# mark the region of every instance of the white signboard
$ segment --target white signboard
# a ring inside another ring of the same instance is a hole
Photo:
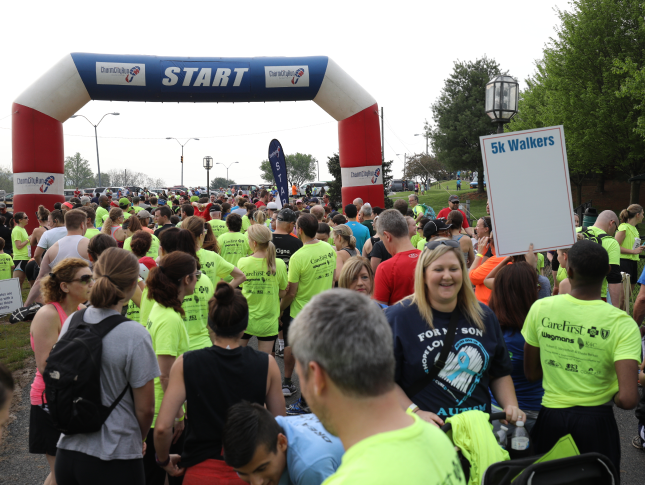
[[[570,247],[576,242],[575,224],[563,126],[552,127],[486,136],[480,138],[496,252],[499,257],[526,253],[530,242],[534,244],[535,252]]]
[[[22,173],[14,173],[13,178],[15,195],[23,195],[46,194],[63,195],[64,183],[64,175],[50,172],[26,172]]]
[[[111,62],[96,62],[96,84],[134,86],[146,86],[145,64],[141,63],[135,64],[131,63]]]
[[[298,87],[309,87],[309,69],[308,65],[299,65],[295,66],[265,66],[265,88]]]
[[[0,315],[6,315],[23,306],[22,297],[19,280],[18,278],[10,278],[12,279],[0,280]]]
[[[382,170],[380,165],[376,165],[374,166],[367,166],[357,167],[341,168],[341,178],[343,187],[356,187],[370,185],[383,184]]]

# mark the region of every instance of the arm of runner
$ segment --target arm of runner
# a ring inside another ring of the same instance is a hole
[[[280,309],[281,312],[291,305],[297,294],[299,283],[297,282],[290,282],[289,285],[288,291],[284,298],[281,300]]]
[[[35,251],[34,254],[34,259],[39,266],[41,265],[42,258],[45,251],[45,249],[39,246],[37,246]],[[41,240],[42,242],[42,237]]]
[[[414,412],[422,419],[429,423],[433,424],[439,427],[444,425],[444,421],[440,417],[434,413],[420,410],[418,407]],[[407,411],[408,409],[413,403],[398,384],[395,384],[395,391],[397,395],[397,399],[403,409]]]
[[[286,411],[284,395],[282,391],[282,380],[280,370],[273,356],[268,355],[269,361],[267,376],[266,406],[273,416],[286,416]]]
[[[169,385],[169,381],[171,370],[177,359],[178,358],[171,355],[158,355],[157,358],[161,374],[159,377],[162,388],[165,396],[165,394]],[[177,419],[181,419],[183,420],[175,424],[175,436],[173,443],[176,441],[183,430],[184,424],[183,419],[184,413],[182,408],[180,407],[175,416]],[[183,359],[182,361],[182,381],[183,379]]]
[[[15,245],[17,249],[21,249],[25,247],[25,246],[29,244],[29,239],[28,239],[24,241],[16,239],[14,242]]]
[[[493,287],[495,277],[497,273],[511,261],[512,257],[508,256],[503,259],[488,275],[484,280],[484,284],[487,288],[492,289]]]
[[[148,433],[154,417],[155,404],[154,389],[154,378],[141,387],[132,389],[136,417],[141,431],[142,440],[145,439]]]
[[[639,326],[642,325],[645,314],[645,285],[641,285],[639,292],[633,306],[633,317],[636,322]]]
[[[526,417],[524,412],[520,410],[518,404],[513,382],[511,376],[507,375],[499,378],[491,379],[489,386],[492,393],[502,409],[503,408],[506,413],[506,420],[499,420],[503,424],[507,424],[508,421],[514,424],[519,420],[521,421],[525,421]]]
[[[619,389],[613,399],[616,406],[622,409],[629,410],[635,408],[639,400],[639,395],[637,386],[638,376],[638,363],[634,360],[628,359],[616,361],[614,364],[618,381]]]
[[[234,268],[231,273],[231,276],[233,276],[233,279],[230,284],[235,288],[236,288],[246,281],[246,276],[239,268],[235,267]]]
[[[625,239],[626,235],[626,231],[624,230],[622,231],[618,231],[616,232],[614,237],[617,242],[621,245]],[[625,248],[621,248],[621,254],[623,249]]]
[[[162,366],[162,360],[176,360],[171,356],[158,356],[160,369],[162,374],[160,378],[164,389],[164,398],[155,424],[154,443],[158,460],[162,462],[168,458],[171,443],[177,440],[173,438],[179,424],[182,430],[184,422],[175,422],[176,418],[183,414],[182,406],[186,399],[186,394],[183,370],[183,356],[179,356],[170,370],[169,381],[167,373],[164,382],[164,373],[169,370],[164,368],[167,362]],[[171,462],[164,468],[170,476],[181,476],[186,470],[177,466],[180,459],[180,455],[171,455]]]
[[[53,346],[57,341],[60,328],[64,322],[57,323],[61,320],[56,310],[53,305],[47,305],[36,313],[31,325],[30,332],[33,337],[34,351],[38,371],[42,374],[44,374],[45,369],[49,355]]]
[[[370,260],[370,264],[374,273],[375,273],[378,266],[381,263],[382,259],[377,257],[372,257]]]
[[[488,244],[489,238],[485,237],[481,237],[478,242],[478,246],[474,261],[469,270],[469,276],[476,269],[481,265],[484,259],[484,256],[488,250]]]
[[[540,351],[539,347],[535,347],[525,342],[524,349],[525,354],[524,357],[524,372],[526,377],[531,383],[542,379],[543,375],[540,358]]]

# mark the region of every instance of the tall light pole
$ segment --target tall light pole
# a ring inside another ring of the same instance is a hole
[[[426,155],[428,155],[428,141],[429,137],[427,133],[427,132],[423,134],[416,134],[413,136],[424,136],[426,139]]]
[[[109,115],[113,115],[117,116],[121,114],[117,112],[110,113],[106,113],[95,126],[88,118],[83,115],[73,115],[69,118],[83,117],[94,127],[95,131],[95,136],[97,156],[98,182],[99,188],[101,185],[101,175],[99,157],[99,155],[97,129],[98,126],[105,117]]]
[[[407,158],[407,153],[404,153],[404,158],[403,175],[404,180],[405,178],[405,174]],[[396,154],[396,156],[400,156],[400,154]]]
[[[221,165],[222,165],[226,168],[227,172],[226,178],[227,184],[229,180],[228,175],[228,171],[230,167],[234,164],[240,163],[238,162],[237,161],[232,163],[227,166],[224,164],[220,162],[215,163]]]
[[[183,149],[186,144],[190,141],[195,140],[199,141],[199,138],[192,138],[188,139],[185,143],[182,144],[178,139],[171,137],[166,137],[166,139],[174,139],[180,144],[182,148],[181,163],[181,184],[183,188]]]
[[[210,199],[210,192],[209,173],[210,170],[213,166],[213,158],[209,156],[205,156],[203,159],[203,165],[207,172],[207,195]]]
[[[319,163],[319,161],[317,159],[315,161],[317,166],[318,178],[317,180],[320,181]]]

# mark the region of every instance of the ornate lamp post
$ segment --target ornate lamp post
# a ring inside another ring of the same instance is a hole
[[[498,124],[498,128],[497,133],[504,133],[503,125],[509,122],[517,112],[519,93],[519,84],[517,80],[510,76],[504,75],[499,75],[494,78],[486,85],[485,106],[485,112],[491,118],[492,122]]]
[[[205,156],[203,159],[203,165],[207,172],[207,195],[210,199],[210,191],[209,176],[209,172],[210,170],[213,166],[213,158],[210,156]]]

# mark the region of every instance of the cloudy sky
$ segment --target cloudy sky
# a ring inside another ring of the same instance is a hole
[[[534,60],[540,57],[544,45],[553,34],[557,19],[553,7],[568,8],[564,0],[524,1],[497,4],[478,0],[438,1],[399,1],[388,4],[369,1],[281,2],[209,2],[127,1],[95,2],[38,0],[33,2],[11,2],[4,6],[0,33],[5,67],[0,98],[0,166],[11,167],[11,103],[27,87],[69,52],[219,57],[288,56],[329,55],[376,99],[385,111],[385,159],[394,159],[394,176],[402,175],[403,154],[425,151],[425,138],[414,133],[421,133],[425,119],[431,119],[430,106],[437,97],[456,60],[474,60],[485,55],[496,59],[503,68],[522,81],[534,71]],[[169,185],[180,184],[180,145],[165,137],[200,138],[185,145],[184,184],[192,186],[207,183],[201,159],[207,155],[227,165],[236,161],[228,175],[238,183],[261,183],[259,168],[272,138],[280,139],[286,153],[312,153],[320,162],[320,179],[328,178],[327,157],[338,151],[337,122],[311,101],[294,103],[238,104],[170,104],[91,101],[80,112],[95,123],[107,112],[119,111],[120,117],[107,116],[99,127],[99,145],[102,170],[130,169],[161,177]],[[80,117],[64,123],[65,156],[80,152],[96,172],[96,157],[93,127]],[[227,175],[221,165],[216,165],[210,177]]]

